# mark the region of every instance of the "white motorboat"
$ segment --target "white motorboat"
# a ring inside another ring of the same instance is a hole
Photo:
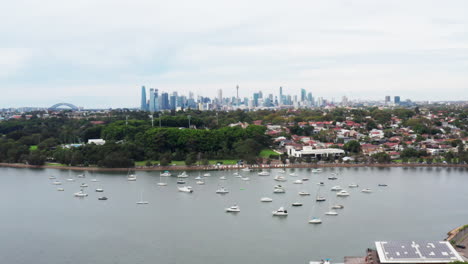
[[[181,192],[192,193],[193,191],[192,187],[188,186],[184,186],[182,187],[178,187],[179,192]]]
[[[228,212],[240,212],[240,209],[238,205],[235,205],[228,208],[225,208],[225,211]]]
[[[248,172],[253,171],[248,167],[244,167],[246,168],[240,169],[245,172]]]
[[[67,181],[72,182],[74,182],[76,180],[72,178],[68,178]]]
[[[276,181],[285,182],[286,180],[287,179],[283,176],[275,176],[274,179]]]
[[[308,192],[302,191],[301,190],[298,194],[302,196],[308,196],[311,194]]]
[[[99,192],[103,192],[105,191],[101,188],[98,188],[94,191]]]
[[[325,215],[333,216],[337,216],[339,214],[336,212],[331,210],[327,212],[326,211]]]
[[[346,190],[342,190],[338,192],[337,195],[338,196],[342,197],[346,197],[350,195]]]
[[[359,187],[359,185],[354,183],[352,183],[347,186],[350,188],[355,188]]]
[[[76,176],[79,178],[85,178],[85,174],[80,174]]]
[[[248,177],[242,177],[241,179],[245,181],[249,181],[251,179]]]
[[[83,183],[79,186],[82,187],[88,187],[88,184],[84,183]]]
[[[96,178],[92,179],[91,178],[91,182],[98,182],[98,179],[94,179]]]
[[[283,208],[285,207],[281,207],[277,210],[272,212],[273,216],[287,216],[288,214],[287,210],[285,209]]]
[[[342,209],[345,207],[342,205],[334,205],[330,208],[335,209]]]
[[[180,180],[177,180],[177,184],[185,184],[186,182],[186,181],[182,179],[178,179]]]
[[[303,181],[301,180],[296,180],[292,183],[297,184],[303,184]]]
[[[54,181],[53,184],[56,185],[60,185],[63,184],[59,181]]]
[[[218,179],[222,180],[226,180],[227,178],[224,176],[222,176]]]
[[[312,224],[321,224],[322,222],[322,220],[318,218],[314,217],[310,220],[309,219],[309,223]]]
[[[366,193],[370,193],[373,191],[369,188],[366,188],[364,189],[360,192]]]
[[[262,171],[257,174],[260,176],[268,176],[271,174],[267,171]]]
[[[326,198],[318,195],[316,197],[316,202],[321,202],[326,201]]]
[[[273,192],[276,193],[285,193],[285,190],[282,188],[275,188]]]
[[[288,174],[293,177],[297,177],[297,175],[293,172],[293,173]]]
[[[212,175],[210,173],[206,173],[202,176],[206,177],[210,177]]]
[[[56,177],[54,176],[50,176],[47,178],[52,179],[56,179]]]
[[[57,188],[57,191],[64,191],[64,188]]]
[[[283,187],[280,185],[276,185],[274,188],[273,192],[276,193],[285,193],[285,191],[284,187]]]
[[[267,197],[263,197],[259,200],[262,202],[271,202],[274,200],[271,198]]]
[[[188,176],[188,175],[185,171],[183,172],[176,177],[180,178],[187,178]]]
[[[239,173],[238,172],[234,172],[233,175],[235,176],[239,176]]]
[[[325,182],[320,182],[318,183],[317,184],[317,185],[322,186],[326,185],[323,183]]]
[[[204,178],[200,176],[198,176],[194,178],[196,179],[194,180],[202,180]]]
[[[298,202],[294,202],[293,204],[292,202],[292,206],[298,207],[304,205],[302,203]]]
[[[83,190],[82,188],[79,192],[74,193],[74,196],[77,197],[85,197],[89,195],[87,194],[83,191]]]
[[[283,174],[287,172],[284,170],[279,170],[278,173],[279,173]]]
[[[237,174],[239,175],[235,175],[235,178],[242,178],[244,176]]]
[[[169,177],[173,175],[168,171],[164,171],[164,172],[159,175],[163,177]]]
[[[216,193],[219,194],[225,194],[229,193],[229,191],[223,187],[220,187],[217,191],[216,189]]]
[[[199,185],[203,185],[206,183],[204,181],[200,180],[195,182],[197,183],[195,184]]]
[[[130,174],[129,176],[128,174],[127,180],[130,181],[136,181],[137,177],[136,179],[136,175],[132,174]]]
[[[333,186],[331,189],[331,191],[341,191],[343,188],[339,186]]]
[[[311,172],[314,173],[318,173],[321,172],[317,169],[312,169]]]

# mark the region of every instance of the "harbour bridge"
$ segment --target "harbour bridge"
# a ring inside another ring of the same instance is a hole
[[[72,110],[76,111],[80,109],[76,106],[72,104],[68,103],[58,103],[56,104],[52,105],[54,106],[49,107],[49,110],[57,110],[61,109],[58,107],[64,106],[68,107]]]

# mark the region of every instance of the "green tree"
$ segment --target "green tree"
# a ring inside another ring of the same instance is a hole
[[[361,146],[359,142],[355,140],[350,140],[352,141],[348,141],[345,145],[344,143],[343,149],[346,151],[353,153],[359,153],[361,150]]]

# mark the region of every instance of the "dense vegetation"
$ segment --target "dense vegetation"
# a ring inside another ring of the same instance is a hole
[[[440,132],[440,122],[436,119],[431,120],[421,117],[419,108],[409,109],[402,108],[392,109],[379,109],[374,107],[354,109],[339,108],[331,109],[271,110],[262,110],[250,112],[239,111],[223,112],[190,110],[177,112],[155,113],[153,123],[147,112],[121,110],[102,113],[74,113],[65,111],[47,117],[43,112],[28,113],[33,117],[6,120],[0,122],[0,162],[21,163],[40,165],[49,162],[83,166],[96,165],[104,167],[132,167],[135,161],[156,161],[163,165],[176,161],[183,161],[187,164],[206,163],[210,160],[244,160],[249,163],[256,163],[258,157],[277,159],[278,155],[261,151],[272,147],[271,138],[266,135],[264,126],[250,125],[245,129],[238,126],[230,127],[229,124],[244,122],[251,124],[257,119],[263,124],[281,125],[287,127],[288,133],[280,134],[288,138],[292,135],[309,136],[321,142],[345,143],[338,140],[332,129],[325,129],[318,132],[310,125],[300,125],[303,121],[329,121],[334,124],[350,120],[363,125],[356,131],[365,134],[371,129],[378,128],[383,130],[387,138],[395,134],[390,126],[393,118],[401,118],[402,125],[411,129],[418,134],[416,141],[423,140],[422,134],[433,136]],[[461,130],[459,138],[467,137],[468,125],[466,121],[468,114],[467,108],[451,109],[433,106],[429,111],[442,114],[455,120],[451,123]],[[451,152],[444,154],[446,160],[454,162],[468,162],[468,152],[464,150],[462,141],[457,139],[449,142],[454,147],[458,147],[458,153]],[[351,140],[341,146],[350,155],[358,155],[362,153],[361,142],[372,141],[366,138],[359,140]],[[412,147],[408,147],[400,153],[403,162],[422,158],[425,152]],[[74,143],[83,143],[96,138],[104,138],[107,143],[101,146],[90,144],[68,148],[64,145]],[[390,161],[389,155],[379,154],[371,157],[375,161],[385,163]],[[286,157],[281,154],[281,161],[285,161]],[[291,157],[290,162],[297,161]],[[404,136],[403,141],[410,139]]]

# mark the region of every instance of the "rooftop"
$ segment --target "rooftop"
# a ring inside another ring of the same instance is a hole
[[[377,241],[375,243],[380,263],[447,263],[455,261],[463,261],[462,257],[461,257],[448,241],[422,241],[418,242],[412,241]]]

